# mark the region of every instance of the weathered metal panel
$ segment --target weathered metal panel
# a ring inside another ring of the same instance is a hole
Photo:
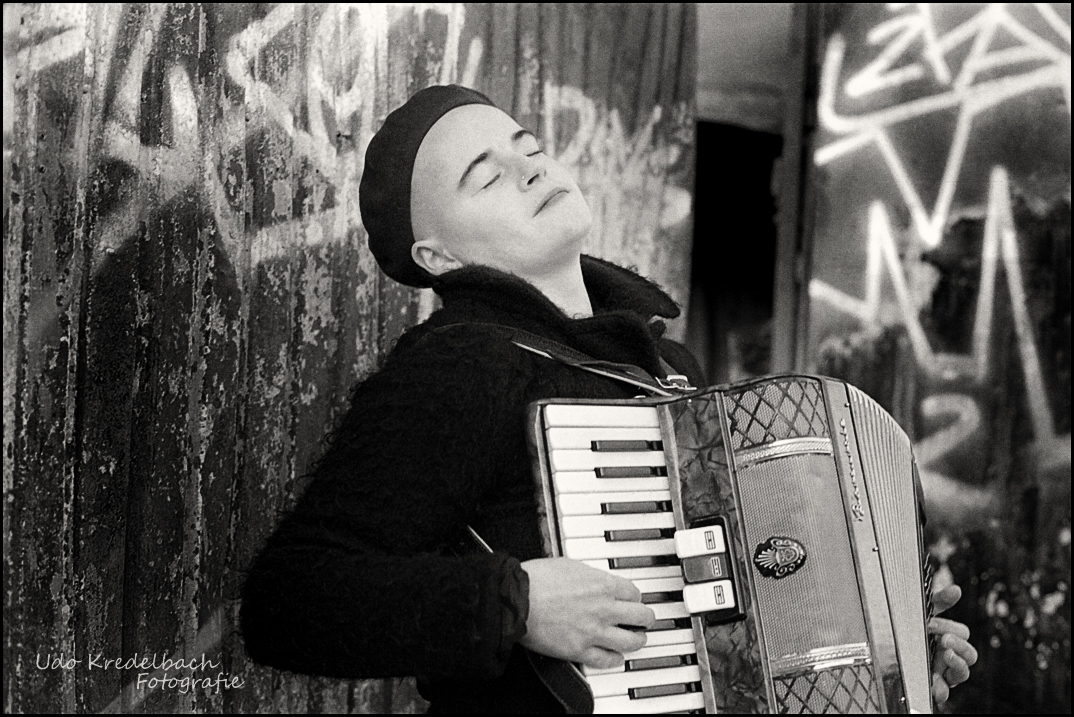
[[[351,385],[373,371],[401,333],[432,310],[431,294],[401,287],[381,275],[366,245],[356,199],[366,146],[387,113],[424,85],[457,81],[484,90],[525,125],[549,135],[549,150],[576,171],[598,217],[592,251],[644,269],[685,301],[692,174],[693,9],[688,6],[217,4],[7,4],[5,12],[4,255],[4,408],[5,710],[12,712],[89,712],[418,711],[424,706],[411,680],[344,681],[277,673],[247,660],[235,626],[244,571],[280,517],[298,498],[327,431],[346,407]],[[152,682],[167,675],[229,680],[213,689]],[[166,659],[197,659],[196,670],[165,665]],[[107,663],[139,657],[144,665]],[[49,657],[79,662],[52,667]]]

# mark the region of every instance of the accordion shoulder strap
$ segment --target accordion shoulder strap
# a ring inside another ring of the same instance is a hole
[[[492,329],[505,336],[519,347],[545,357],[592,373],[624,382],[658,396],[672,396],[682,392],[694,390],[686,376],[679,374],[661,357],[660,361],[661,367],[667,374],[667,378],[657,378],[637,365],[599,360],[555,341],[524,330],[500,324],[478,322],[448,324],[433,331],[440,331],[454,327],[471,325]]]

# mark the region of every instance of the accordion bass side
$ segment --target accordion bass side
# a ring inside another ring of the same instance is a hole
[[[625,665],[608,671],[579,667],[594,698],[595,712],[881,713],[932,712],[928,632],[929,582],[922,535],[922,501],[911,442],[891,417],[861,391],[841,381],[813,376],[778,376],[666,398],[645,398],[625,401],[543,400],[531,406],[531,439],[536,457],[546,554],[576,559],[634,581],[657,616],[643,649],[625,656]]]

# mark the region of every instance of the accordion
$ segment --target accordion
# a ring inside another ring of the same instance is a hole
[[[928,566],[922,538],[922,497],[910,441],[891,416],[865,394],[842,381],[812,376],[779,376],[663,398],[610,401],[549,399],[531,405],[530,436],[539,474],[538,501],[546,554],[575,559],[633,581],[657,616],[644,647],[615,669],[578,668],[592,693],[595,712],[881,713],[932,712],[929,641],[925,625],[930,611]]]

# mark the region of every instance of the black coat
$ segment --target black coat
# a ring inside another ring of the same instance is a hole
[[[700,384],[696,363],[683,346],[663,338],[663,317],[677,317],[679,307],[658,287],[630,271],[590,257],[582,257],[583,276],[594,308],[594,317],[571,320],[531,284],[486,267],[466,267],[441,276],[435,287],[444,307],[400,338],[381,370],[354,388],[351,404],[299,504],[274,533],[250,569],[243,591],[241,625],[248,653],[257,662],[301,673],[364,678],[417,675],[422,693],[438,711],[560,711],[533,673],[517,640],[525,634],[529,581],[519,562],[544,556],[537,521],[534,482],[526,435],[526,408],[532,401],[547,397],[628,398],[640,392],[623,383],[594,375],[519,348],[500,333],[483,326],[436,328],[466,322],[504,324],[549,338],[600,359],[634,364],[660,376],[659,356]],[[469,523],[496,551],[490,555],[457,551]]]

